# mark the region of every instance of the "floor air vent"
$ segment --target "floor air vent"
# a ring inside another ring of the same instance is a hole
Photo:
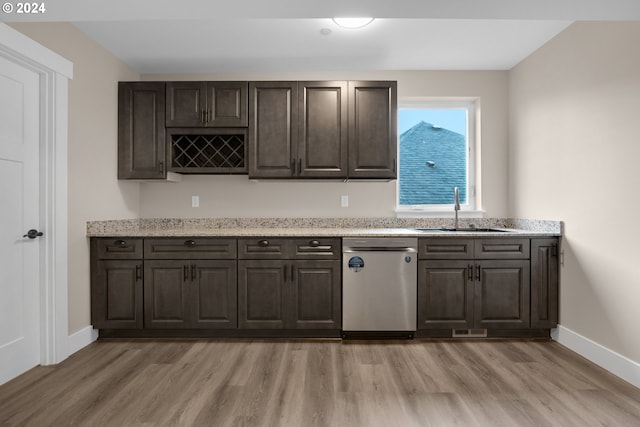
[[[487,329],[452,329],[452,338],[487,338]]]

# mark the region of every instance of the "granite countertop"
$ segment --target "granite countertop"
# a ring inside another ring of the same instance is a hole
[[[416,237],[437,236],[498,237],[519,236],[524,237],[561,236],[563,225],[561,221],[496,218],[461,220],[460,227],[466,228],[471,227],[498,229],[506,231],[484,232],[473,231],[453,232],[437,230],[442,227],[453,227],[452,219],[432,218],[426,219],[366,218],[218,218],[193,219],[155,218],[153,219],[142,219],[91,221],[87,223],[87,237],[272,237],[276,236],[287,237]],[[418,228],[431,230],[418,232]]]

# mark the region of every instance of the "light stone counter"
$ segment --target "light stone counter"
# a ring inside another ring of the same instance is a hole
[[[87,237],[275,237],[370,237],[380,237],[467,236],[504,237],[516,235],[524,237],[562,236],[563,225],[562,221],[548,221],[520,219],[486,218],[460,221],[460,227],[496,228],[508,230],[508,232],[446,232],[437,229],[443,227],[452,227],[452,219],[434,218],[425,219],[367,218],[217,218],[192,219],[164,218],[160,219],[141,219],[93,221],[87,223]],[[418,228],[433,229],[428,231],[417,231]]]

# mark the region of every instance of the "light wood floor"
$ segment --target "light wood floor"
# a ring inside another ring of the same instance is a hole
[[[28,425],[37,426],[143,426],[454,426],[640,426],[640,390],[615,377],[556,343],[548,341],[420,341],[257,340],[107,341],[93,343],[57,366],[36,368],[0,387],[0,426]]]

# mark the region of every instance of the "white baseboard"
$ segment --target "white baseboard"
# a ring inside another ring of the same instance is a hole
[[[88,326],[68,336],[68,350],[70,355],[80,350],[95,341],[98,337],[98,331],[92,328],[92,326]]]
[[[551,338],[556,341],[610,372],[640,389],[640,364],[617,353],[563,326],[557,327],[559,328],[552,330]]]

